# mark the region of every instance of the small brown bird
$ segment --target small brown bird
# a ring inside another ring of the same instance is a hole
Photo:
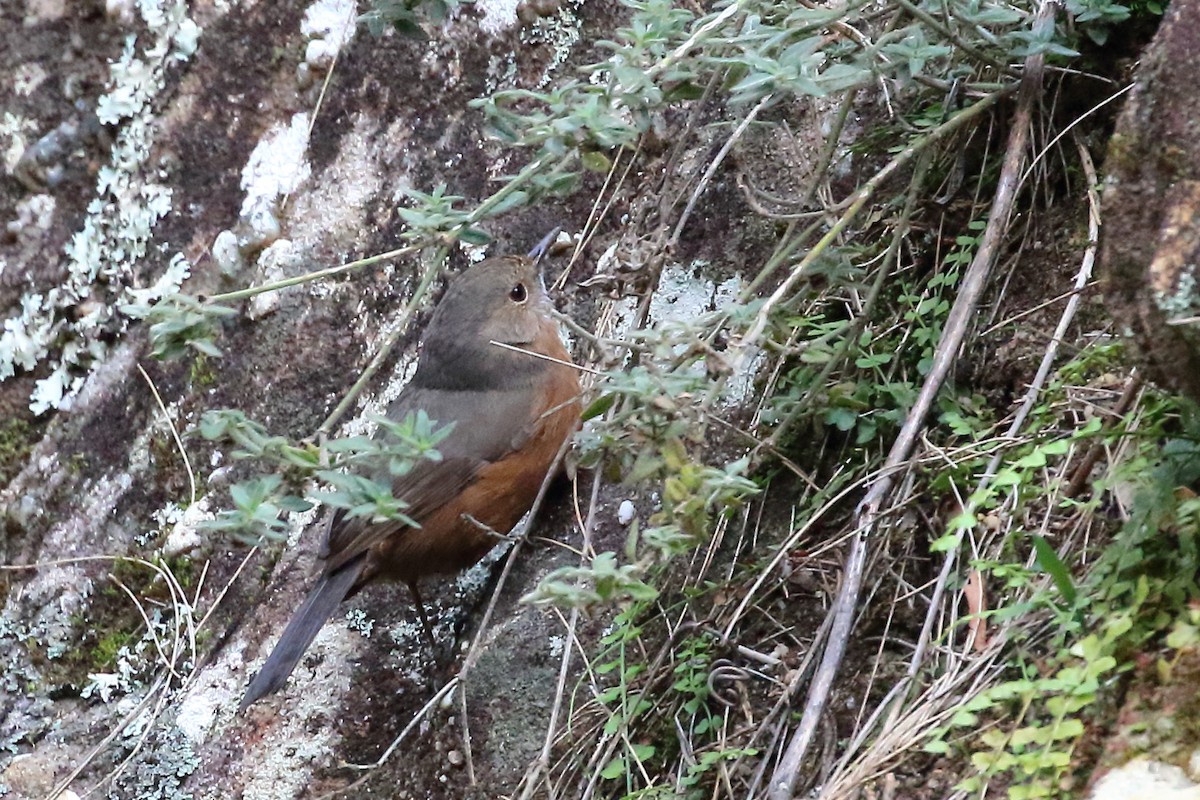
[[[410,504],[406,513],[421,525],[417,529],[398,521],[376,522],[334,514],[321,555],[324,560],[322,574],[246,692],[239,711],[281,687],[322,626],[343,600],[378,577],[407,582],[427,632],[429,628],[417,588],[417,580],[424,575],[455,572],[477,563],[497,541],[493,532],[506,535],[530,508],[562,445],[580,424],[579,387],[576,369],[529,353],[569,363],[537,265],[557,231],[526,256],[490,258],[466,270],[452,282],[433,315],[424,338],[415,374],[388,410],[387,417],[397,421],[421,409],[439,426],[454,424],[448,436],[437,445],[441,461],[422,460],[407,474],[393,479],[393,495]],[[526,350],[520,353],[496,343]]]

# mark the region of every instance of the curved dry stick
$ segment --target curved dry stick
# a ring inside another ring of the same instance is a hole
[[[788,299],[797,282],[806,274],[808,269],[849,226],[882,184],[926,149],[990,109],[1009,93],[1002,88],[959,113],[914,141],[897,154],[894,158],[854,193],[845,199],[839,206],[846,205],[843,214],[767,299],[760,308],[753,323],[739,344],[738,359],[732,372],[736,374],[765,331],[772,313],[778,305]]]
[[[1045,57],[1039,53],[1027,57],[1020,86],[1017,109],[989,219],[980,245],[964,278],[933,358],[932,366],[918,397],[890,451],[880,478],[870,488],[856,511],[858,522],[837,600],[832,611],[834,620],[829,643],[807,698],[801,721],[773,775],[768,795],[772,800],[790,800],[801,764],[811,742],[845,652],[861,586],[866,559],[868,535],[876,528],[883,504],[892,489],[894,469],[909,460],[928,413],[957,356],[1007,230],[1027,149],[1034,106],[1041,93]],[[1054,24],[1056,2],[1048,0],[1041,3],[1034,26],[1034,34],[1046,34]]]
[[[1044,354],[1039,368],[1012,422],[1004,435],[1006,439],[1014,440],[1034,406],[1049,375],[1060,346],[1081,302],[1082,292],[1090,283],[1098,242],[1100,223],[1100,202],[1096,172],[1090,156],[1077,135],[1075,141],[1088,185],[1089,215],[1089,240],[1073,288],[1066,295],[1069,299]],[[927,612],[905,675],[884,700],[863,729],[865,731],[877,725],[883,731],[891,731],[899,722],[903,707],[928,649],[950,576],[957,561],[958,546],[947,551],[932,594]],[[973,495],[977,495],[985,489],[998,469],[1006,448],[999,448],[991,457]],[[974,512],[974,505],[968,501],[964,508],[966,513]],[[969,639],[966,647],[974,646]],[[1030,174],[1027,169],[1022,178]]]

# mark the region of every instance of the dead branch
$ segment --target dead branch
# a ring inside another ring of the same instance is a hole
[[[987,227],[981,243],[964,278],[933,359],[932,367],[917,399],[891,449],[880,477],[870,486],[858,508],[856,529],[838,597],[831,612],[834,622],[821,665],[811,685],[800,723],[774,772],[768,794],[771,800],[790,800],[803,761],[829,697],[832,685],[843,658],[862,582],[869,536],[875,529],[893,484],[894,469],[909,459],[927,415],[958,354],[1007,231],[1027,151],[1033,111],[1042,90],[1044,55],[1032,54],[1026,60],[1019,91],[1017,109]],[[1035,34],[1044,34],[1054,25],[1056,2],[1042,2],[1034,26]]]

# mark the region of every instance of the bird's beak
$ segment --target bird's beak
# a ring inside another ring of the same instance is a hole
[[[535,265],[539,265],[563,229],[559,226],[555,228],[546,236],[528,253],[528,257],[534,261]]]

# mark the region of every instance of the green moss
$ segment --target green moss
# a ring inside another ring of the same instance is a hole
[[[180,587],[186,590],[191,589],[195,583],[195,568],[193,560],[188,555],[181,555],[164,561],[163,565],[167,570],[173,574]]]
[[[193,359],[189,371],[189,381],[194,388],[204,388],[212,386],[217,382],[216,370],[213,368],[214,360],[202,353],[198,353]]]
[[[88,660],[91,666],[91,671],[98,672],[109,672],[115,667],[120,649],[134,644],[135,638],[131,632],[122,630],[114,630],[106,633],[98,640],[90,652]]]
[[[0,424],[0,485],[6,484],[15,477],[38,438],[39,430],[27,420],[19,418],[12,418]]]
[[[117,664],[121,647],[135,647],[144,632],[144,621],[126,593],[118,586],[118,582],[144,602],[170,605],[171,597],[165,582],[159,579],[157,572],[130,560],[120,559],[113,561],[108,571],[111,579],[100,577],[97,581],[99,588],[91,597],[86,613],[73,615],[70,620],[72,628],[78,632],[74,644],[55,658],[34,642],[26,642],[31,659],[38,667],[47,685],[81,688],[87,684],[89,673],[112,672]],[[185,588],[194,583],[194,567],[189,559],[180,556],[164,566],[170,569]]]

